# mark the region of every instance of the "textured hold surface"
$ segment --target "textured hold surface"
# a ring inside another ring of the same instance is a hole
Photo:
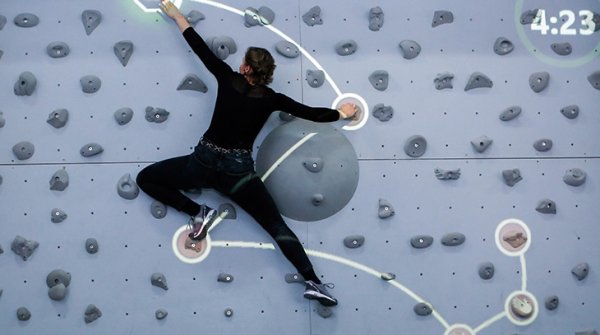
[[[539,9],[534,9],[532,10],[528,10],[522,13],[520,19],[521,24],[523,25],[532,24],[538,13]]]
[[[130,200],[134,199],[138,196],[140,191],[138,186],[132,178],[130,174],[127,173],[121,177],[118,182],[117,187],[117,191],[120,196],[125,199]]]
[[[89,323],[93,322],[103,315],[99,308],[92,304],[91,304],[87,306],[87,307],[84,314],[84,319],[85,323]]]
[[[419,135],[412,135],[406,142],[404,148],[405,153],[409,156],[414,158],[421,157],[425,152],[427,148],[427,141],[423,136]]]
[[[50,288],[49,287],[48,294],[49,298],[55,301],[60,301],[64,299],[67,293],[67,291],[66,286],[62,283],[60,283],[56,285]]]
[[[100,154],[104,151],[103,147],[100,144],[96,143],[88,143],[81,147],[80,152],[81,156],[86,157],[91,157]]]
[[[448,246],[455,247],[453,246],[458,246],[464,243],[466,239],[465,235],[461,233],[456,232],[454,233],[449,233],[443,236],[441,242],[443,245]]]
[[[7,22],[7,18],[3,15],[0,15],[0,30],[2,30]]]
[[[373,107],[373,111],[372,113],[374,117],[383,122],[389,121],[393,116],[394,112],[394,111],[392,106],[385,106],[384,104],[380,103],[381,104],[377,104]]]
[[[85,247],[86,251],[90,254],[94,254],[98,252],[99,250],[99,246],[97,240],[94,238],[87,238],[85,242]]]
[[[166,277],[161,273],[153,273],[151,276],[151,284],[164,290],[168,290],[168,287]]]
[[[159,123],[165,122],[168,118],[170,114],[169,112],[162,108],[156,108],[149,106],[145,108],[145,118],[148,122]]]
[[[358,46],[357,42],[351,39],[347,39],[339,42],[335,45],[335,49],[337,54],[341,56],[346,56],[354,54],[357,50]]]
[[[421,51],[421,47],[416,41],[412,40],[404,40],[400,42],[399,46],[402,52],[404,58],[409,60],[415,58],[419,55]]]
[[[567,184],[571,186],[576,186],[574,187],[580,186],[585,183],[587,174],[586,173],[586,172],[578,168],[574,168],[566,171],[564,176],[563,177],[563,181]]]
[[[215,55],[222,60],[225,60],[228,56],[237,52],[237,46],[235,42],[232,37],[226,36],[219,36],[215,37],[207,38],[206,43]]]
[[[316,311],[317,309],[317,314],[323,318],[328,318],[332,316],[333,314],[333,310],[329,307],[323,306],[319,304],[317,304]]]
[[[182,82],[178,85],[177,90],[191,90],[200,92],[205,93],[209,90],[207,86],[197,75],[193,74],[189,74],[181,81]]]
[[[164,309],[159,309],[155,311],[155,316],[157,320],[161,320],[165,319],[168,315],[168,311]]]
[[[15,83],[14,87],[14,91],[15,95],[20,96],[31,96],[35,90],[37,85],[37,80],[33,73],[28,71],[24,71],[26,72],[21,73],[18,80]]]
[[[61,128],[65,126],[67,124],[69,116],[69,113],[67,109],[57,109],[52,112],[48,115],[47,122],[55,128]]]
[[[553,144],[552,140],[548,139],[540,139],[536,141],[535,141],[533,145],[534,149],[540,152],[544,152],[548,151],[552,148]]]
[[[4,117],[3,112],[0,111],[0,128],[3,128],[5,126],[6,122],[5,118]]]
[[[378,31],[382,28],[384,21],[384,13],[381,7],[377,6],[372,8],[371,8],[369,12],[369,29],[372,31]]]
[[[437,167],[434,171],[435,174],[437,179],[442,180],[455,180],[459,179],[461,174],[460,169],[450,170],[445,170],[438,168]]]
[[[452,89],[453,85],[452,81],[454,77],[454,75],[450,73],[441,73],[443,74],[438,74],[436,78],[434,80],[435,87],[437,90],[448,89]]]
[[[497,54],[502,56],[507,54],[513,51],[514,50],[514,46],[512,42],[508,39],[504,37],[498,37],[494,44],[494,52]]]
[[[159,219],[166,217],[168,210],[168,208],[162,203],[160,201],[154,200],[151,204],[150,208],[151,214],[154,218]]]
[[[592,87],[598,90],[600,90],[600,71],[595,71],[587,77],[588,80]],[[600,24],[597,26],[600,27]]]
[[[317,88],[321,86],[322,86],[325,80],[325,73],[321,70],[314,70],[308,69],[306,72],[306,80],[310,87]]]
[[[124,107],[119,109],[114,113],[114,117],[116,121],[119,125],[124,125],[128,123],[132,120],[133,116],[134,113],[132,109],[128,107]]]
[[[263,25],[268,25],[273,23],[275,18],[275,14],[273,10],[265,6],[261,6],[258,10],[252,7],[248,7],[245,11],[244,19],[246,27],[250,27],[260,25],[265,26]]]
[[[467,84],[464,89],[464,91],[467,91],[478,88],[489,88],[493,87],[493,83],[491,79],[484,74],[480,72],[476,72],[471,75],[469,80]]]
[[[17,235],[11,244],[11,250],[16,254],[22,257],[25,262],[33,253],[37,248],[40,244],[38,242],[31,240],[26,240],[24,237]]]
[[[527,298],[523,296],[517,295],[511,299],[510,303],[511,311],[516,315],[522,318],[528,318],[534,313],[535,307],[531,301]]]
[[[590,267],[588,263],[581,263],[577,265],[570,272],[580,281],[584,279],[588,276],[590,269]]]
[[[17,158],[19,160],[26,160],[32,157],[35,151],[35,148],[33,144],[27,141],[23,141],[18,143],[13,146],[12,150],[14,154]]]
[[[517,117],[521,114],[522,110],[523,109],[519,106],[511,106],[500,113],[499,118],[503,121],[509,121],[516,118]]]
[[[488,262],[481,264],[478,271],[480,277],[484,280],[488,280],[492,278],[493,278],[495,272],[495,268],[493,264],[491,262]]]
[[[531,88],[534,92],[538,93],[542,91],[548,86],[549,82],[550,76],[548,72],[538,72],[531,74],[529,78],[529,84]]]
[[[218,276],[217,280],[218,282],[231,283],[234,279],[235,278],[231,275],[226,273],[220,273]]]
[[[304,14],[303,14],[302,18],[305,24],[309,25],[307,26],[322,25],[323,21],[321,17],[321,9],[319,6],[315,6],[308,10],[309,11]]]
[[[64,42],[51,42],[47,47],[47,53],[50,57],[55,58],[61,58],[66,57],[70,53],[70,49],[68,45]]]
[[[52,177],[49,182],[51,191],[52,190],[61,191],[63,191],[68,187],[69,183],[69,176],[66,170],[64,169],[59,169]]]
[[[101,87],[101,79],[94,75],[86,75],[80,79],[80,84],[83,92],[86,93],[91,94],[95,93],[99,91]]]
[[[565,42],[563,43],[553,43],[551,46],[552,50],[557,54],[562,56],[566,56],[571,54],[572,52],[572,46],[569,42]]]
[[[490,138],[484,135],[481,136],[471,141],[472,146],[477,152],[481,153],[485,151],[493,142],[494,141]]]
[[[71,274],[61,269],[57,269],[50,272],[47,276],[46,281],[47,287],[51,288],[57,285],[61,284],[67,287],[70,285],[71,279]]]
[[[21,13],[23,14],[18,14],[14,19],[15,26],[16,25],[20,27],[27,28],[34,27],[38,25],[40,21],[38,16],[34,14],[30,13]]]
[[[522,180],[522,178],[521,173],[519,169],[508,169],[502,171],[502,174],[505,184],[511,187],[513,186],[518,182]]]
[[[557,208],[555,202],[549,199],[545,199],[540,202],[536,208],[536,212],[537,211],[544,214],[556,214],[557,210]]]
[[[433,244],[434,239],[432,236],[424,235],[419,235],[419,236],[412,237],[410,242],[413,248],[420,249],[422,249],[427,248]]]
[[[559,300],[558,296],[554,295],[550,296],[545,299],[545,305],[546,309],[551,311],[557,309],[559,305]]]
[[[427,316],[431,315],[433,311],[429,304],[423,303],[419,303],[415,305],[413,309],[416,314],[420,316]]]
[[[346,237],[343,242],[346,247],[352,249],[361,247],[364,243],[365,241],[365,237],[361,235],[353,235]]]
[[[301,274],[297,273],[288,273],[284,276],[284,280],[288,283],[304,283],[305,281]]]
[[[284,40],[283,40],[279,42],[275,45],[275,47],[276,51],[281,55],[288,58],[295,58],[299,56],[300,55],[300,51],[296,45],[288,41]]]
[[[25,307],[19,307],[16,312],[18,320],[23,321],[28,321],[31,317],[31,312]]]
[[[432,23],[432,27],[436,27],[443,24],[448,24],[453,22],[454,17],[452,12],[445,10],[437,10],[439,11],[435,11]]]
[[[384,199],[379,198],[378,212],[378,216],[383,219],[388,218],[394,215],[395,213],[394,209],[390,202]]]
[[[383,70],[375,70],[369,77],[369,81],[374,88],[380,91],[384,91],[388,88],[389,80],[389,74],[387,71]]]
[[[65,211],[62,210],[57,208],[53,208],[51,212],[51,222],[54,223],[60,223],[66,220],[68,216]]]
[[[580,110],[578,105],[568,105],[570,106],[563,107],[561,110],[561,114],[567,118],[570,119],[574,119],[578,117]]]
[[[236,209],[235,208],[232,204],[228,203],[224,203],[219,205],[218,212],[220,217],[224,219],[235,220],[237,217]]]
[[[88,36],[98,27],[102,20],[102,15],[99,11],[95,10],[84,10],[81,17],[86,33]]]
[[[133,42],[129,41],[121,41],[114,44],[113,50],[116,56],[122,65],[125,67],[128,63],[132,55],[134,50],[134,46]]]
[[[200,12],[196,10],[191,10],[185,17],[188,22],[189,23],[193,26],[197,24],[200,21],[205,19],[206,18],[205,15]]]

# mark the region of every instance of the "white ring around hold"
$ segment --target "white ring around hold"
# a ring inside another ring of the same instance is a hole
[[[331,109],[337,109],[341,103],[353,103],[357,105],[361,112],[361,117],[360,121],[356,123],[352,122],[342,127],[345,130],[356,130],[361,128],[365,125],[367,121],[369,116],[369,112],[368,105],[364,98],[357,94],[353,93],[345,93],[340,95],[333,101]]]
[[[194,264],[199,263],[206,259],[210,253],[211,249],[211,240],[210,235],[207,234],[205,239],[206,243],[206,248],[200,256],[196,258],[187,257],[181,253],[178,247],[178,241],[179,237],[184,231],[188,230],[188,226],[183,224],[174,234],[172,240],[172,248],[174,253],[179,260],[185,263],[190,264]]]

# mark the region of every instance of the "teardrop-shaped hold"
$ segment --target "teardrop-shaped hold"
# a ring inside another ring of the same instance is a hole
[[[149,122],[157,123],[161,123],[165,122],[168,118],[170,114],[169,112],[162,108],[154,108],[150,106],[148,106],[145,110],[146,116],[145,114],[145,119]]]
[[[540,152],[544,152],[548,151],[552,148],[553,144],[552,140],[548,139],[540,139],[536,141],[535,141],[533,145],[534,149]]]
[[[378,216],[383,219],[388,218],[394,215],[395,213],[394,209],[390,202],[384,199],[379,199]]]
[[[55,128],[60,128],[64,127],[67,123],[68,121],[69,113],[67,109],[57,109],[52,112],[48,115],[47,122],[49,124]]]
[[[566,171],[564,176],[563,177],[563,181],[567,184],[571,186],[576,186],[574,187],[580,186],[584,184],[586,180],[586,172],[578,168],[574,168]]]
[[[389,80],[389,74],[387,71],[383,70],[377,70],[372,73],[369,77],[369,81],[374,88],[379,91],[384,91],[388,88]]]
[[[600,90],[600,70],[594,72],[587,77],[588,81],[592,86],[594,88],[598,90]],[[600,27],[600,23],[596,26]]]
[[[433,311],[430,305],[429,305],[425,303],[419,303],[415,305],[413,309],[416,314],[420,316],[426,316],[431,315]]]
[[[514,50],[514,46],[512,42],[506,38],[504,37],[498,37],[494,44],[494,52],[497,54],[502,56],[507,54],[513,51]]]
[[[55,58],[61,58],[65,57],[70,53],[70,49],[68,45],[64,42],[51,42],[47,47],[47,53],[50,57]]]
[[[466,239],[465,235],[461,233],[457,232],[453,233],[451,233],[444,235],[441,241],[442,244],[446,246],[452,246],[450,247],[458,246],[464,243]]]
[[[538,93],[542,91],[547,87],[549,83],[550,75],[548,72],[538,72],[531,74],[529,78],[529,84],[532,90],[536,93]]]
[[[522,178],[521,173],[519,169],[509,169],[507,170],[503,170],[502,173],[505,184],[511,187],[515,185],[518,182],[522,180]]]
[[[205,15],[200,12],[196,10],[191,10],[185,17],[188,22],[189,23],[193,26],[200,21],[205,19]]]
[[[27,141],[23,141],[18,143],[13,146],[12,150],[14,154],[17,158],[19,160],[26,160],[32,157],[35,151],[35,149],[34,145],[30,142]]]
[[[166,278],[164,274],[160,273],[153,273],[151,276],[151,283],[152,285],[163,289],[164,290],[168,290],[168,287]]]
[[[130,173],[127,173],[121,177],[118,182],[117,187],[118,194],[123,198],[129,200],[135,199],[139,194],[139,187],[131,177]]]
[[[405,153],[409,156],[414,158],[421,157],[425,152],[427,148],[427,141],[423,136],[419,135],[414,135],[409,138],[406,142],[404,148]]]
[[[372,8],[371,8],[369,12],[369,29],[372,31],[378,31],[382,28],[384,21],[384,13],[381,7],[377,6]]]
[[[80,84],[83,92],[86,93],[91,94],[95,93],[100,90],[101,86],[101,81],[97,76],[93,75],[86,75],[80,79]]]
[[[302,18],[305,24],[309,25],[307,26],[321,25],[323,24],[323,20],[321,16],[321,9],[319,6],[315,6],[311,8],[304,14],[303,14]]]
[[[445,10],[438,10],[434,12],[434,16],[432,22],[432,27],[436,27],[443,24],[447,24],[452,23],[454,18],[452,12]]]
[[[346,39],[348,40],[343,40],[337,43],[335,46],[336,53],[341,56],[346,56],[354,54],[357,50],[358,46],[357,42],[351,39]]]
[[[159,219],[160,219],[164,218],[167,214],[168,210],[166,206],[167,205],[165,205],[159,201],[154,200],[151,204],[150,208],[151,214],[154,218]]]
[[[15,95],[20,96],[31,96],[35,90],[37,86],[37,80],[34,74],[28,71],[24,71],[26,72],[21,73],[18,80],[15,83],[14,87],[14,91]]]
[[[574,119],[578,117],[579,113],[580,110],[578,105],[570,105],[561,109],[561,114],[567,118],[570,119]]]
[[[98,242],[95,238],[87,238],[85,242],[85,247],[86,251],[90,254],[95,254],[99,251],[99,247]]]
[[[128,123],[132,120],[133,116],[134,113],[132,109],[128,107],[124,107],[119,109],[114,113],[114,117],[116,121],[119,125],[124,125]]]
[[[404,58],[408,60],[416,58],[420,53],[421,51],[421,47],[416,41],[412,40],[404,40],[400,42],[399,46],[402,52]]]
[[[89,143],[85,145],[80,149],[80,154],[84,157],[91,157],[99,154],[103,152],[104,151],[103,147],[99,144],[95,143]]]
[[[84,10],[81,17],[86,33],[88,36],[98,27],[102,20],[102,15],[99,11],[95,10]]]
[[[483,280],[487,280],[491,279],[494,275],[495,269],[494,265],[490,262],[486,262],[486,263],[481,264],[478,271],[479,275]]]
[[[302,162],[303,166],[309,171],[314,173],[318,173],[319,172],[323,169],[324,163],[323,159],[319,157],[315,157],[311,158],[308,158]]]
[[[191,90],[200,92],[205,93],[209,90],[207,86],[197,75],[193,74],[188,74],[181,82],[177,88],[177,90]]]
[[[54,173],[49,182],[50,186],[50,190],[63,191],[68,187],[69,183],[69,176],[66,170],[64,169],[59,169],[58,171]]]
[[[217,281],[220,282],[227,283],[231,283],[234,279],[234,277],[230,274],[224,273],[220,273],[218,276]]]
[[[554,295],[550,296],[545,299],[545,306],[547,310],[551,311],[557,309],[559,305],[559,300],[558,296]]]
[[[528,10],[522,13],[520,17],[520,21],[522,25],[528,25],[533,23],[538,14],[539,9],[531,9],[533,10]]]
[[[38,16],[34,14],[30,13],[22,13],[17,15],[14,19],[14,23],[18,26],[24,28],[29,28],[34,27],[39,24],[40,21]]]
[[[545,199],[540,202],[536,208],[536,212],[537,211],[544,214],[556,214],[557,210],[557,207],[555,202],[549,199]]]
[[[51,222],[54,223],[60,223],[66,220],[68,216],[66,212],[61,209],[55,208],[51,210]]]
[[[465,85],[464,91],[467,91],[478,88],[482,88],[486,87],[489,88],[493,87],[493,83],[491,79],[487,76],[484,74],[480,72],[476,72],[471,75],[471,76],[466,86]]]
[[[420,249],[422,249],[427,248],[433,244],[434,239],[432,236],[424,235],[419,235],[414,237],[412,237],[410,242],[413,248]]]
[[[452,81],[454,77],[454,75],[450,73],[441,73],[443,74],[438,74],[436,78],[434,80],[435,87],[437,90],[448,89],[452,89],[453,87]]]
[[[224,203],[220,205],[219,206],[218,211],[219,215],[222,219],[235,220],[237,217],[236,209],[235,208],[232,204],[228,203]]]
[[[121,63],[124,67],[127,65],[130,58],[133,53],[134,49],[134,46],[133,42],[129,41],[120,41],[115,44],[113,49],[116,56]]]
[[[360,235],[353,235],[346,237],[343,242],[346,247],[352,249],[361,247],[364,244],[365,240],[364,236]]]
[[[521,114],[522,110],[523,109],[519,106],[511,106],[500,113],[500,117],[499,115],[500,120],[505,121],[509,121],[517,117]]]
[[[295,58],[299,56],[300,52],[297,46],[289,41],[284,40],[279,42],[275,45],[275,47],[276,51],[281,55],[287,58]]]
[[[580,281],[584,279],[588,276],[590,269],[590,267],[588,263],[581,263],[577,265],[571,270],[571,271],[574,276]]]
[[[477,152],[481,153],[485,151],[493,142],[494,141],[490,138],[484,135],[481,136],[471,141],[472,146]]]
[[[323,71],[321,70],[314,70],[308,69],[306,73],[306,80],[310,87],[317,88],[321,86],[322,86],[325,80],[325,75]]]
[[[573,49],[572,50],[572,46],[569,42],[566,42],[562,43],[554,43],[551,45],[551,49],[557,54],[562,56],[566,56],[571,54]]]

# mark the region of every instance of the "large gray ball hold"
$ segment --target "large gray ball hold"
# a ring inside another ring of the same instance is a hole
[[[56,269],[48,274],[46,281],[47,287],[51,288],[57,285],[62,284],[66,287],[68,287],[71,281],[71,274],[61,269]]]

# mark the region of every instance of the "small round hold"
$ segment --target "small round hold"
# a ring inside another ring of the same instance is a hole
[[[165,319],[168,315],[168,311],[164,309],[159,309],[155,312],[155,316],[157,320],[161,320]]]
[[[558,296],[554,295],[552,296],[550,296],[545,299],[545,305],[546,309],[551,311],[557,309],[559,304],[559,300]]]
[[[58,269],[49,273],[47,277],[46,282],[48,287],[51,288],[59,284],[63,284],[66,287],[68,287],[70,283],[71,279],[71,274],[60,269]]]
[[[224,273],[220,273],[217,279],[218,282],[231,283],[234,279],[234,277],[232,275]]]
[[[364,244],[365,240],[364,236],[360,235],[353,235],[346,237],[344,240],[344,244],[347,248],[351,248],[352,249],[361,247]]]
[[[552,140],[548,139],[540,139],[533,143],[533,145],[535,150],[536,150],[539,152],[546,152],[550,150],[552,148],[553,144]]]
[[[424,235],[418,235],[420,236],[416,236],[411,239],[411,243],[412,247],[418,249],[422,249],[427,248],[433,244],[434,238],[430,236]]]
[[[578,168],[574,168],[566,171],[565,175],[563,177],[563,181],[567,184],[575,187],[580,186],[584,184],[586,180],[586,172]]]
[[[536,212],[537,211],[544,214],[556,214],[557,210],[557,207],[555,202],[549,199],[545,199],[540,202],[536,208]]]
[[[47,47],[47,53],[50,57],[55,58],[61,58],[65,57],[70,53],[70,49],[66,43],[62,42],[51,42]]]
[[[404,58],[408,60],[415,58],[419,55],[421,51],[421,47],[416,41],[410,40],[404,40],[400,42],[399,46],[402,52]]]
[[[491,279],[494,275],[495,269],[494,265],[490,262],[486,262],[486,263],[481,264],[479,268],[479,275],[482,279],[487,280]]]
[[[90,254],[94,254],[98,252],[99,248],[97,240],[94,238],[88,238],[85,243],[85,247],[87,252]]]
[[[29,142],[25,141],[18,143],[14,145],[12,149],[14,154],[17,158],[19,160],[26,160],[32,157],[35,151],[35,148],[33,144]]]
[[[419,303],[414,306],[414,311],[417,315],[422,316],[426,316],[431,315],[433,311],[432,308],[428,304],[424,303]]]
[[[133,116],[134,113],[132,109],[128,107],[124,107],[119,109],[114,113],[114,117],[116,121],[119,125],[124,125],[128,123],[132,120]]]
[[[103,147],[99,144],[95,143],[89,143],[85,145],[80,149],[80,154],[84,157],[91,157],[99,154],[103,152],[104,151]]]
[[[83,92],[86,93],[90,94],[95,93],[99,91],[101,87],[101,80],[96,76],[92,75],[88,75],[83,77],[80,79],[80,84]]]
[[[311,200],[313,205],[316,206],[320,206],[324,201],[325,200],[323,195],[319,193],[315,193],[317,194],[314,194]]]
[[[224,310],[224,315],[229,318],[230,317],[232,317],[234,313],[233,309],[229,308],[228,308]]]
[[[550,76],[548,72],[538,72],[530,75],[529,80],[529,84],[532,90],[536,93],[538,93],[544,90],[548,86],[549,82]]]
[[[404,151],[408,156],[416,158],[417,157],[421,157],[425,152],[427,147],[427,143],[426,139],[422,136],[418,135],[414,135],[408,139],[404,147]]]
[[[337,45],[336,43],[335,49],[338,55],[343,56],[347,56],[355,53],[358,47],[356,41],[349,39],[350,40],[346,40],[340,41]]]
[[[17,318],[21,321],[28,321],[31,317],[31,312],[25,307],[19,307],[17,310],[16,315],[17,313]]]
[[[571,270],[571,273],[580,281],[581,281],[587,277],[589,273],[590,269],[590,267],[588,263],[581,263],[577,265]]]
[[[502,37],[499,37],[496,41],[494,45],[494,52],[497,54],[502,56],[507,54],[513,51],[514,50],[514,46],[512,42],[506,38]]]

